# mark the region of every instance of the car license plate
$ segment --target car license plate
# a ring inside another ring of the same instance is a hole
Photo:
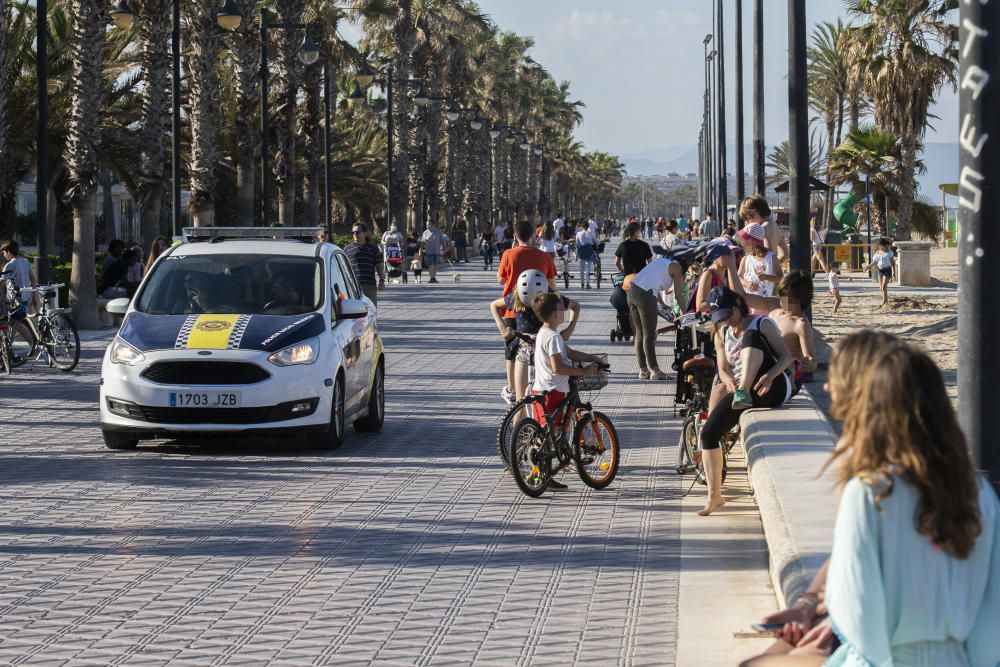
[[[241,406],[241,392],[225,391],[211,391],[207,392],[169,392],[169,406],[180,408],[236,408]]]

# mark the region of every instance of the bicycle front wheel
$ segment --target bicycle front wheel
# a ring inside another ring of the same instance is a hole
[[[30,326],[24,320],[11,323],[10,354],[10,362],[12,367],[18,367],[27,361],[31,356],[37,343],[35,335]]]
[[[0,364],[5,374],[11,374],[13,367],[11,356],[11,351],[10,340],[7,331],[0,331]]]
[[[57,313],[49,317],[49,329],[44,342],[50,358],[54,366],[63,371],[71,371],[78,365],[80,354],[80,344],[78,331],[71,317],[63,313]]]
[[[509,407],[507,411],[501,419],[497,435],[497,452],[506,469],[510,467],[510,454],[512,446],[514,430],[523,418],[533,417],[531,405],[541,401],[541,397],[534,395],[529,395]]]
[[[606,488],[614,479],[618,470],[620,455],[620,447],[618,435],[609,417],[596,411],[583,417],[578,424],[574,432],[573,441],[578,473],[585,484],[596,489]]]
[[[542,495],[547,487],[551,476],[551,460],[546,445],[546,436],[543,427],[532,418],[526,418],[518,423],[514,430],[511,454],[511,466],[514,478],[521,491],[529,497],[536,498]]]

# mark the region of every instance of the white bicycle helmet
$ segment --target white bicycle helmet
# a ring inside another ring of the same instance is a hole
[[[516,290],[520,303],[530,306],[537,295],[549,291],[549,285],[547,277],[542,271],[535,269],[530,269],[521,273],[517,279]]]

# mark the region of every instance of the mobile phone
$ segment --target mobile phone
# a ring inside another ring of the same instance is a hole
[[[754,631],[759,632],[775,632],[779,631],[783,629],[785,624],[783,623],[758,623],[751,626]]]

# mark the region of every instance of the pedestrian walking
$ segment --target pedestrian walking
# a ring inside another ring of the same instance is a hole
[[[442,253],[445,249],[445,237],[435,221],[431,220],[426,223],[426,229],[421,237],[421,247],[424,258],[424,263],[429,272],[429,283],[437,283],[437,268],[441,261],[442,257]]]
[[[894,260],[894,254],[887,239],[880,239],[878,246],[879,250],[873,254],[872,261],[868,267],[869,272],[876,267],[879,275],[878,279],[880,291],[882,295],[882,307],[888,305],[888,287],[892,277]]]
[[[707,212],[705,218],[701,223],[699,228],[700,232],[700,237],[704,240],[711,240],[719,236],[722,230],[719,222],[713,218],[711,212]]]
[[[594,261],[596,257],[596,248],[597,240],[592,230],[587,226],[582,225],[575,237],[576,249],[580,272],[581,289],[591,289],[590,279],[594,266]]]
[[[625,282],[631,322],[635,335],[635,353],[638,366],[640,379],[665,380],[667,375],[660,369],[656,355],[655,347],[657,332],[658,302],[668,307],[663,297],[663,293],[673,289],[676,303],[683,304],[684,272],[680,264],[670,259],[660,258],[651,261],[629,280]]]
[[[377,306],[377,291],[385,289],[385,279],[383,258],[379,248],[372,243],[367,226],[363,223],[354,223],[352,230],[353,242],[347,245],[344,250],[356,276],[364,294]]]
[[[483,260],[483,270],[492,270],[494,253],[494,234],[489,231],[484,231],[481,235],[479,241],[479,253]]]
[[[828,273],[829,291],[834,300],[833,314],[836,314],[841,306],[842,300],[839,281],[840,271],[838,268],[832,268]]]

